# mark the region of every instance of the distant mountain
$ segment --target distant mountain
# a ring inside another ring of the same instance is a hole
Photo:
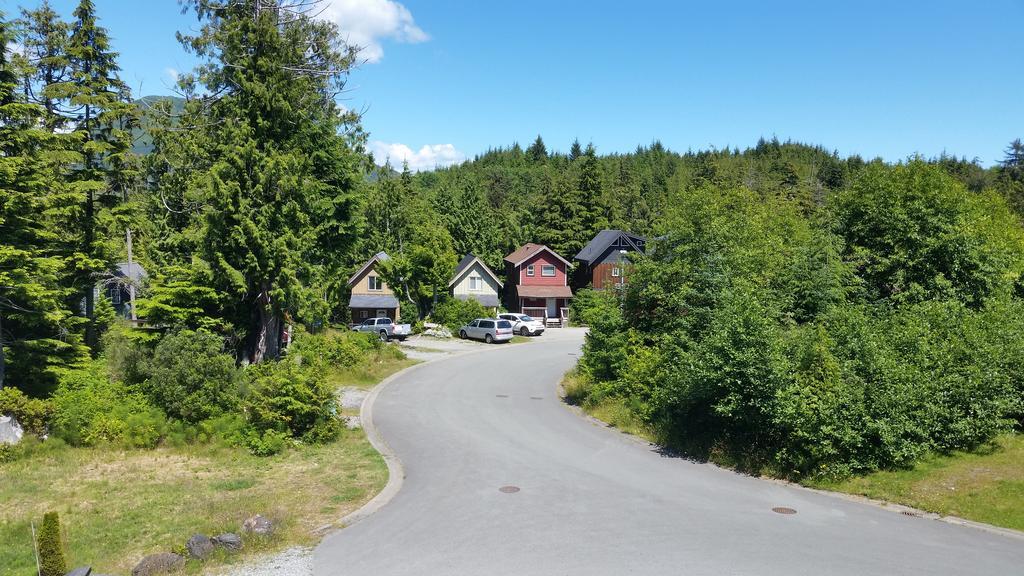
[[[153,143],[148,131],[153,115],[157,113],[152,109],[156,104],[165,101],[171,101],[171,113],[175,115],[181,114],[185,105],[185,99],[177,96],[160,96],[153,95],[140,98],[135,101],[141,111],[141,118],[140,127],[133,130],[133,152],[142,155],[150,153],[153,149]]]

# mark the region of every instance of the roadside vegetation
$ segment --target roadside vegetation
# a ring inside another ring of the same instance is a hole
[[[914,159],[903,166],[868,165],[844,187],[807,203],[798,197],[758,194],[748,189],[705,186],[679,190],[651,255],[634,263],[624,294],[593,294],[589,299],[590,331],[578,372],[566,384],[567,399],[684,453],[749,471],[817,483],[879,474],[925,474],[934,458],[967,451],[980,459],[992,442],[1021,427],[1024,402],[1024,305],[1021,288],[1024,269],[1024,233],[1004,197],[991,191],[972,192],[938,165]]]

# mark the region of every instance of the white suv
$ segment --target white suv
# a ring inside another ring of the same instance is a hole
[[[513,325],[514,332],[523,336],[537,336],[542,334],[545,330],[545,326],[542,320],[535,319],[528,315],[520,313],[503,313],[498,315],[499,318],[510,321]]]

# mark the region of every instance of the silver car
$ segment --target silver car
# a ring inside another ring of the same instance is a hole
[[[507,320],[512,323],[514,332],[524,336],[537,336],[543,334],[545,327],[543,321],[521,313],[503,313],[498,316],[501,319]]]
[[[463,326],[459,331],[460,338],[465,339],[469,338],[482,340],[487,343],[507,341],[513,339],[513,332],[512,323],[507,320],[490,318],[478,318]]]

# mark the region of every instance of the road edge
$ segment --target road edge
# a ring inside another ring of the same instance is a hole
[[[864,496],[810,487],[794,482],[772,477],[747,475],[761,480],[829,497],[872,506],[891,512],[970,528],[1019,540],[1024,540],[1024,531],[1007,528],[950,515],[943,515],[888,501],[875,499]],[[565,399],[564,376],[556,385],[556,391],[563,406],[582,420],[615,433],[640,447],[659,451],[662,447],[643,438],[626,432],[586,412],[582,407],[571,404]],[[725,471],[737,474],[743,473],[709,462],[702,463]]]

